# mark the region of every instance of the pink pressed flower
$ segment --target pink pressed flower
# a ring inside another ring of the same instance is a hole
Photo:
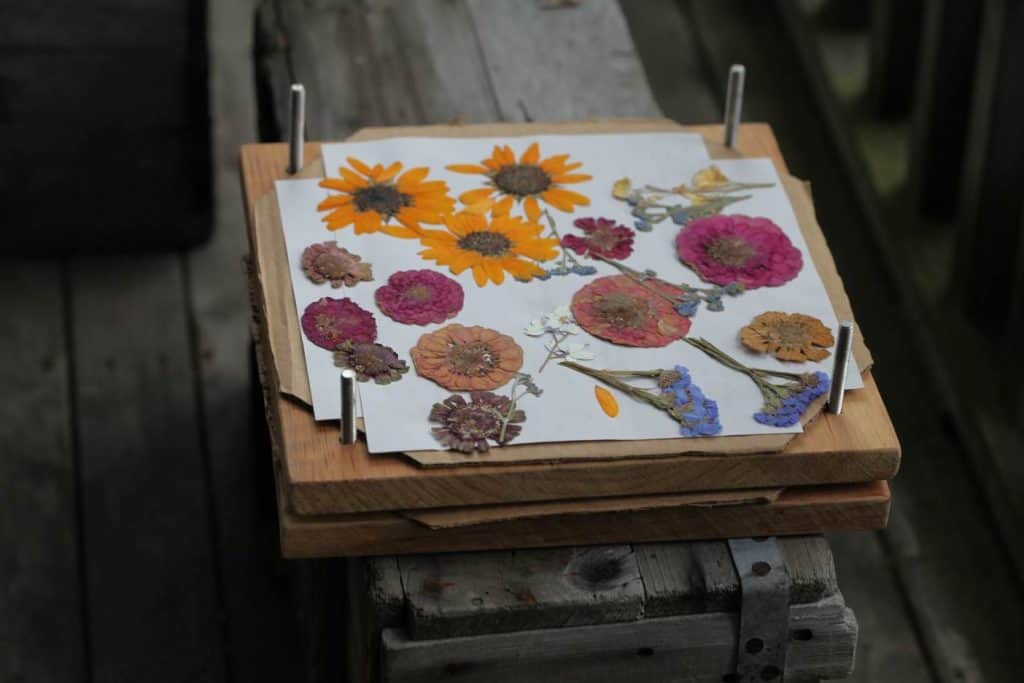
[[[715,215],[693,220],[681,229],[676,239],[676,247],[679,258],[705,280],[722,286],[737,282],[750,289],[766,286],[779,286],[794,278],[802,268],[802,255],[779,227],[767,218],[756,218],[740,215]]]
[[[654,280],[639,283],[624,275],[597,277],[574,294],[571,309],[576,322],[590,334],[617,344],[639,347],[662,347],[684,337],[690,329],[691,319],[679,315],[666,297],[678,296],[678,289]]]
[[[562,240],[562,246],[572,250],[580,255],[618,260],[624,259],[631,255],[633,248],[634,231],[628,227],[617,225],[615,221],[604,218],[582,218],[574,221],[575,226],[584,231],[585,236],[567,235]]]
[[[329,281],[335,289],[343,285],[351,287],[362,281],[369,281],[373,279],[371,265],[361,261],[361,257],[339,247],[334,240],[310,245],[302,252],[301,263],[304,273],[312,282],[319,284]]]
[[[301,326],[308,339],[317,346],[334,351],[345,341],[362,342],[374,342],[377,335],[377,327],[373,315],[348,298],[336,299],[326,297],[308,305],[302,316]]]
[[[400,323],[422,325],[441,323],[453,317],[461,310],[464,300],[464,293],[460,283],[436,271],[418,270],[399,271],[390,276],[386,284],[375,291],[375,300],[382,312]]]

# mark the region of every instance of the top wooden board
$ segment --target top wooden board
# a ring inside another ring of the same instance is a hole
[[[369,455],[362,443],[343,448],[337,441],[337,425],[314,422],[310,409],[283,395],[277,374],[270,379],[269,413],[288,491],[294,508],[300,515],[576,498],[877,480],[892,476],[898,466],[900,447],[870,373],[865,378],[865,388],[848,396],[843,417],[823,416],[779,453],[766,452],[785,446],[786,440],[744,454],[674,455],[660,451],[661,458],[643,457],[620,461],[513,464],[482,464],[478,467],[423,470],[398,455]],[[677,125],[666,120],[536,125],[490,124],[483,126],[441,126],[387,129],[388,136],[426,135],[471,136],[585,132],[616,130],[679,130]],[[285,176],[286,152],[285,145],[251,145],[243,148],[243,172],[252,236],[257,199],[273,189],[273,181]],[[788,173],[768,126],[748,123],[741,132],[738,148],[746,156],[770,156],[783,177]],[[266,312],[291,309],[290,291],[264,291],[258,271],[254,278],[254,305],[264,338],[269,329]],[[720,139],[719,125],[688,128],[710,139]],[[267,366],[273,374],[282,371],[275,354],[273,348]],[[354,139],[383,136],[380,128],[358,132]],[[818,270],[835,268],[826,251],[824,264],[816,257]],[[307,145],[307,159],[317,159],[319,146]],[[252,242],[257,270],[260,262],[259,239]],[[865,349],[861,349],[861,364],[870,362]],[[571,449],[553,445],[567,454],[571,458]]]

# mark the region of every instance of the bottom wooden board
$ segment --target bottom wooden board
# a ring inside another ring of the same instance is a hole
[[[289,510],[279,477],[279,515],[282,549],[286,558],[423,553],[636,542],[808,534],[835,531],[873,530],[886,527],[890,506],[890,490],[886,481],[830,486],[788,488],[775,501],[764,504],[711,507],[692,506],[631,511],[601,512],[518,519],[462,527],[431,529],[396,512],[300,517]]]

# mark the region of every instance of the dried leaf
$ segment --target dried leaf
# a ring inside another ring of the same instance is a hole
[[[596,398],[603,412],[611,418],[615,418],[619,413],[619,405],[613,394],[609,390],[599,386],[595,386],[594,390]]]

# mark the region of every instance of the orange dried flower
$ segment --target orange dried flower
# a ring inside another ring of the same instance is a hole
[[[775,311],[770,311],[759,315],[740,331],[740,338],[743,344],[752,350],[763,353],[769,353],[781,360],[798,362],[822,360],[831,354],[826,348],[834,345],[834,338],[830,330],[818,319],[804,314],[791,314]]]
[[[523,351],[513,338],[488,328],[478,326],[466,327],[460,324],[451,324],[434,332],[423,335],[410,353],[417,373],[452,391],[484,391],[496,389],[512,380],[523,365]]]

